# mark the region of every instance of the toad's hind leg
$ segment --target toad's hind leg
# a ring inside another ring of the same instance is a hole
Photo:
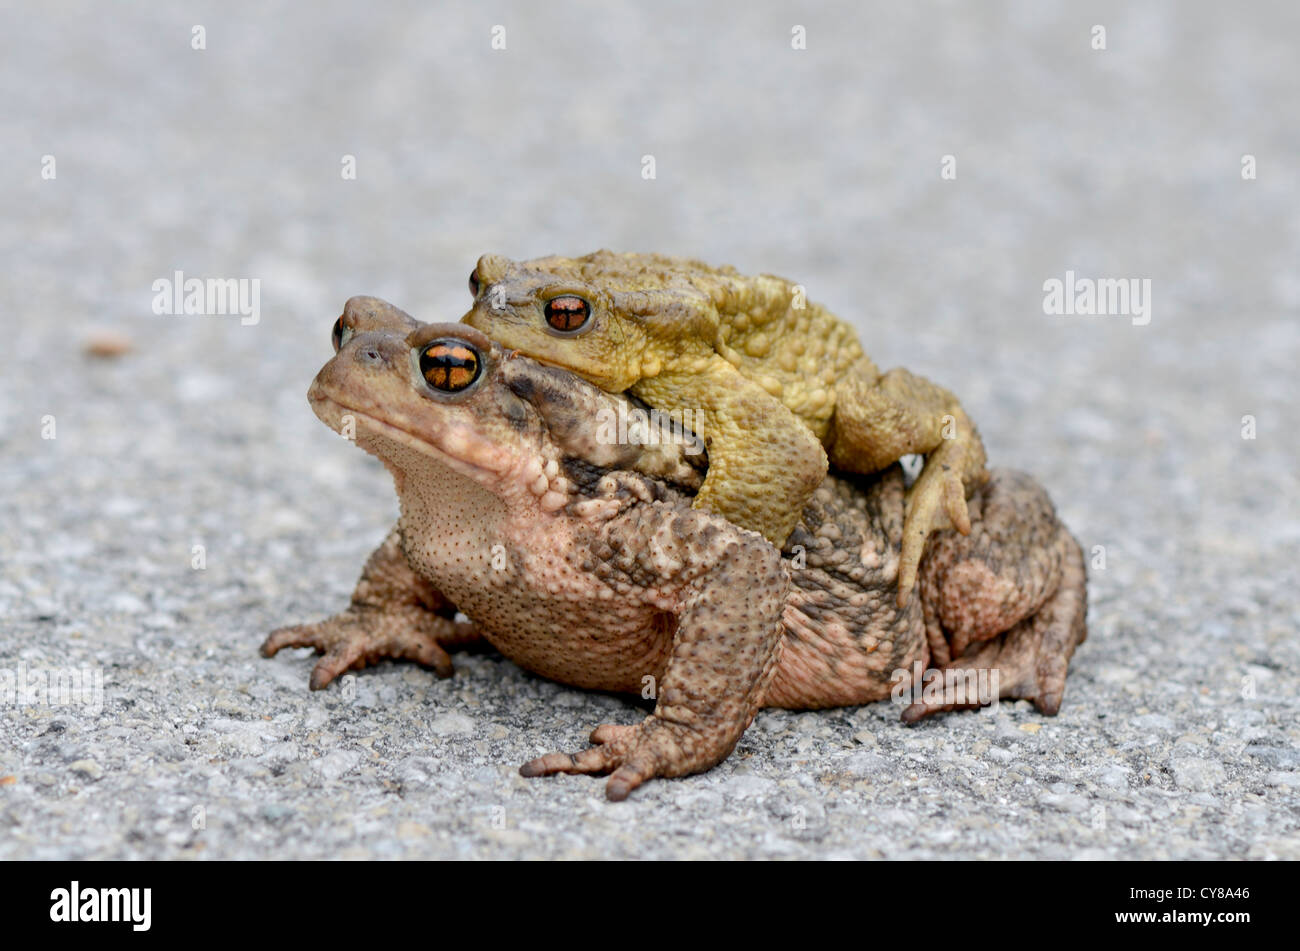
[[[1070,657],[1086,636],[1086,573],[1082,550],[1058,518],[1044,490],[1024,474],[996,469],[986,489],[972,500],[973,527],[969,537],[946,532],[936,536],[921,568],[919,585],[932,666],[946,670],[976,672],[997,672],[997,696],[1032,700],[1040,711],[1051,716],[1059,710]],[[945,697],[909,705],[902,718],[910,723],[934,713],[991,702],[992,697]]]
[[[827,439],[830,464],[841,471],[874,473],[910,454],[924,454],[926,465],[908,493],[899,569],[898,604],[906,604],[928,536],[933,532],[950,526],[965,534],[970,528],[966,499],[986,478],[984,446],[975,428],[954,396],[948,391],[899,367],[882,374],[865,355],[837,382],[834,415]]]

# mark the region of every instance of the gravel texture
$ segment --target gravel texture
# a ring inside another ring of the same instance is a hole
[[[1300,513],[1295,418],[1300,392],[1300,124],[1300,7],[1279,3],[1022,3],[989,4],[730,5],[468,4],[87,4],[5,9],[0,67],[0,323],[0,676],[84,667],[102,678],[102,707],[0,700],[0,858],[515,857],[1300,858]],[[793,277],[856,326],[878,364],[903,364],[954,389],[980,427],[993,462],[1034,472],[1092,557],[1090,637],[1077,654],[1060,716],[1044,719],[1023,702],[903,727],[892,704],[814,713],[762,712],[731,758],[706,775],[651,783],[623,804],[606,804],[596,778],[521,779],[518,764],[546,750],[580,748],[593,725],[641,717],[637,704],[540,680],[492,654],[459,655],[454,679],[390,663],[312,695],[306,651],[263,660],[255,649],[271,627],[336,611],[397,510],[382,467],[320,426],[303,399],[345,298],[376,293],[425,319],[456,320],[467,305],[466,277],[479,253],[582,253],[597,248],[670,251]],[[154,314],[152,283],[175,273],[260,280],[260,320]],[[1151,280],[1151,319],[1044,315],[1043,283],[1066,274]],[[1091,49],[1092,25],[1107,27],[1107,49]],[[791,50],[793,25],[806,26],[807,50]],[[956,156],[956,180],[940,178],[943,155]],[[1242,155],[1255,155],[1257,178],[1242,179]],[[506,50],[491,49],[493,25],[505,26]]]

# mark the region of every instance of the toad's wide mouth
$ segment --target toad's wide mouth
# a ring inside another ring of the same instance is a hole
[[[440,427],[431,440],[429,433],[416,433],[396,423],[380,419],[365,409],[350,405],[333,396],[318,382],[313,384],[308,394],[310,403],[317,416],[337,433],[342,431],[344,417],[351,416],[359,425],[354,437],[360,447],[382,458],[387,458],[381,447],[367,445],[371,438],[386,439],[444,464],[480,482],[499,480],[512,468],[513,454],[498,445],[485,440],[467,427],[450,422]]]

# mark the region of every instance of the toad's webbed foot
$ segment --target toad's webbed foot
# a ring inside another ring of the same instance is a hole
[[[315,664],[309,684],[311,690],[320,690],[346,671],[364,668],[386,658],[412,660],[435,671],[440,678],[450,677],[453,672],[452,662],[441,642],[459,642],[472,638],[473,625],[468,622],[459,622],[406,607],[399,609],[380,609],[351,606],[342,613],[320,622],[283,627],[271,632],[260,649],[264,656],[271,657],[285,647],[311,647],[324,656]]]
[[[455,608],[436,589],[412,570],[402,550],[396,528],[366,563],[347,610],[324,621],[278,628],[269,635],[260,648],[263,655],[269,658],[285,647],[311,647],[324,656],[315,664],[309,683],[311,690],[322,689],[347,670],[364,668],[384,658],[409,659],[433,669],[441,677],[452,676],[452,663],[444,647],[472,642],[479,637],[472,622],[455,620]]]
[[[606,784],[606,797],[612,801],[622,801],[634,789],[651,778],[687,775],[709,768],[729,753],[735,741],[731,731],[723,730],[712,736],[708,731],[678,723],[667,722],[652,715],[638,725],[602,725],[592,732],[590,740],[594,745],[578,753],[550,753],[527,762],[520,769],[521,776],[532,777],[560,774],[612,774]]]
[[[995,685],[998,697],[1030,700],[1041,713],[1053,717],[1060,709],[1070,659],[1076,647],[1084,638],[1084,613],[1081,592],[1062,589],[1033,617],[1019,623],[1013,629],[982,645],[978,650],[953,662],[948,669],[968,671],[989,670],[989,683]],[[992,697],[956,702],[946,695],[940,703],[923,701],[909,705],[902,713],[902,721],[911,723],[936,713],[981,706],[992,701]]]

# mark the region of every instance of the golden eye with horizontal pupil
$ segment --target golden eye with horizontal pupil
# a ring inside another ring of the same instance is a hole
[[[544,306],[545,319],[552,330],[563,333],[570,333],[582,329],[591,317],[591,306],[587,301],[575,295],[563,295],[547,301]]]
[[[470,386],[478,377],[481,371],[481,361],[478,352],[463,341],[452,339],[440,339],[432,342],[425,347],[419,357],[420,370],[428,384],[435,389],[444,392],[458,392]]]

